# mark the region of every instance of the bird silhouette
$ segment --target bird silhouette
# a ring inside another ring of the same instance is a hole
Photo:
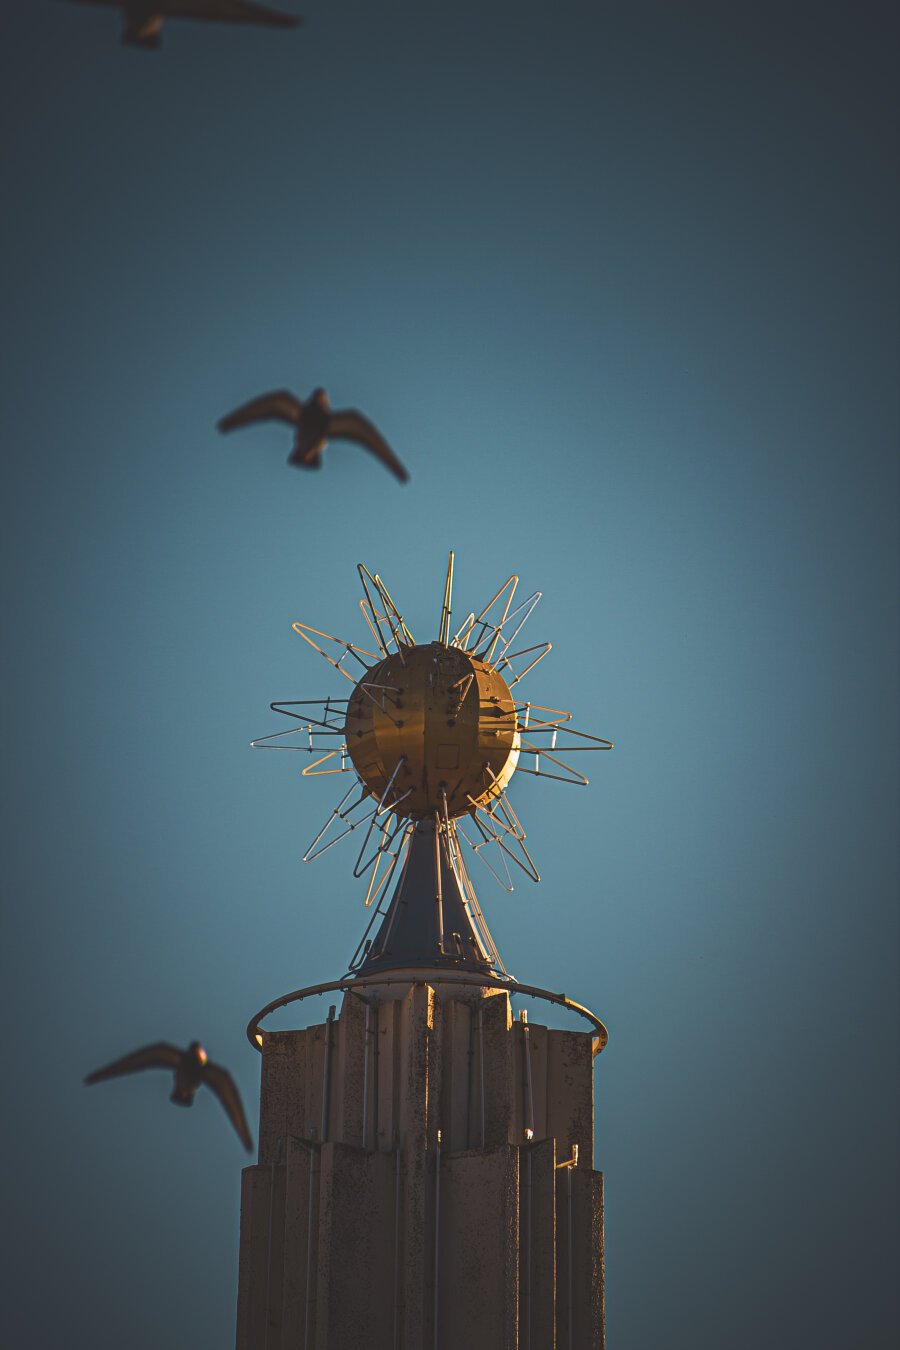
[[[121,9],[123,17],[121,41],[126,45],[155,49],[161,46],[160,32],[164,18],[183,18],[204,21],[220,21],[278,27],[296,27],[304,21],[300,18],[247,0],[68,0],[73,3],[112,6]]]
[[[285,422],[296,428],[295,446],[287,462],[302,468],[320,469],[324,450],[330,440],[350,440],[369,450],[402,482],[408,481],[409,474],[373,424],[357,410],[349,409],[332,411],[325,390],[317,387],[304,403],[287,390],[274,391],[252,399],[224,417],[217,424],[220,432],[228,432],[236,428],[263,421],[274,420]]]
[[[177,1104],[188,1107],[192,1105],[198,1088],[204,1084],[210,1088],[220,1101],[246,1149],[252,1150],[252,1141],[239,1092],[231,1076],[226,1069],[209,1061],[206,1049],[198,1042],[193,1040],[185,1051],[165,1042],[153,1043],[133,1052],[86,1076],[84,1082],[88,1085],[148,1068],[164,1068],[174,1071],[174,1085],[170,1100]]]

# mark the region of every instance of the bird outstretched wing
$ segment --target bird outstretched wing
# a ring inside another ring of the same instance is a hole
[[[264,394],[245,403],[219,420],[217,424],[219,431],[225,432],[254,423],[271,420],[276,420],[295,426],[299,424],[303,405],[293,394],[285,389]]]
[[[182,1052],[169,1043],[159,1042],[141,1048],[97,1070],[85,1077],[84,1083],[88,1085],[111,1078],[149,1068],[164,1068],[172,1070],[177,1068],[182,1058]]]
[[[239,1092],[229,1072],[222,1066],[208,1062],[203,1073],[203,1080],[219,1099],[241,1140],[248,1152],[252,1150],[252,1141]]]
[[[410,475],[373,424],[357,410],[344,410],[330,414],[327,433],[329,439],[344,439],[353,441],[363,446],[376,456],[401,482],[406,482]]]
[[[246,23],[282,27],[297,27],[303,22],[302,18],[245,0],[162,0],[158,7],[169,15],[206,20]]]

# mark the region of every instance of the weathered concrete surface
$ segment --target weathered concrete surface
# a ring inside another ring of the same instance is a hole
[[[603,1207],[602,1174],[579,1168],[557,1170],[558,1262],[557,1295],[557,1341],[561,1348],[604,1350],[605,1343],[603,1291]]]
[[[336,1028],[336,1062],[333,1073],[333,1135],[345,1142],[363,1144],[363,1085],[365,1074],[365,1032],[366,1010],[362,1000],[355,998],[346,998]]]
[[[470,1101],[473,1083],[475,1052],[475,1015],[470,1007],[458,1001],[452,1001],[444,1005],[443,1066],[441,1089],[440,1116],[444,1149],[448,1152],[467,1150],[471,1145],[471,1114]]]
[[[307,1132],[306,1101],[310,1078],[307,1060],[307,1043],[311,1032],[304,1030],[269,1034],[264,1039],[260,1102],[259,1163],[271,1163],[284,1146],[278,1142],[290,1135],[301,1136]]]
[[[572,1171],[574,1280],[576,1317],[574,1328],[576,1333],[574,1344],[588,1346],[595,1350],[605,1350],[603,1260],[603,1174],[579,1168]]]
[[[318,1231],[318,1190],[317,1179],[318,1157],[307,1147],[294,1138],[288,1140],[285,1170],[285,1182],[282,1290],[282,1350],[293,1350],[297,1346],[303,1346],[308,1320],[311,1337],[315,1335],[315,1285],[316,1269],[313,1263],[310,1273],[310,1304],[307,1308],[307,1280],[308,1236],[311,1228],[315,1235]],[[311,1171],[314,1184],[312,1197],[310,1193]],[[314,1241],[312,1254],[314,1258],[317,1245]]]
[[[402,1343],[406,1348],[425,1343],[426,1329],[430,1319],[429,1291],[432,1286],[433,1183],[428,1185],[438,1126],[441,1006],[432,989],[425,984],[414,986],[404,1001],[404,1016],[400,1036],[401,1066],[396,1134],[404,1161],[401,1193],[402,1317]]]
[[[547,1068],[547,1135],[556,1138],[560,1162],[571,1155],[573,1144],[579,1147],[579,1167],[593,1167],[593,1055],[591,1034],[551,1029],[547,1034],[548,1057]]]
[[[317,1350],[364,1350],[393,1343],[393,1224],[384,1224],[393,1216],[393,1161],[391,1156],[337,1143],[327,1143],[321,1149],[321,1194],[317,1283]]]
[[[520,1093],[515,1090],[513,1072],[515,1043],[511,1033],[512,1021],[508,994],[502,993],[486,998],[482,1005],[483,1027],[482,1031],[485,1134],[484,1147],[490,1149],[510,1141],[510,1131],[515,1122]],[[520,1130],[515,1141],[520,1143],[523,1137]]]
[[[258,1166],[245,1169],[242,1176],[241,1267],[239,1282],[238,1345],[253,1344],[262,1336],[269,1350],[281,1350],[283,1242],[284,1169],[275,1166],[263,1167]]]
[[[556,1151],[554,1139],[548,1139],[523,1150],[520,1165],[521,1186],[519,1255],[521,1288],[519,1333],[522,1350],[553,1350],[556,1344],[556,1258],[557,1236],[556,1213]]]
[[[518,1306],[519,1149],[504,1144],[497,1149],[456,1154],[442,1159],[441,1180],[440,1257],[438,1264],[438,1350],[460,1350],[464,1347],[489,1347],[493,1350],[516,1350]]]
[[[346,995],[338,1021],[263,1038],[259,1164],[243,1177],[237,1347],[245,1350],[433,1350],[436,1274],[439,1350],[568,1350],[570,1325],[574,1350],[603,1350],[602,1177],[593,1170],[593,1059],[590,1033],[553,1031],[529,1022],[527,1036],[531,1069],[534,1139],[527,1140],[526,1035],[520,1022],[513,1022],[507,993],[440,995],[424,981],[412,981],[367,1010],[360,996]],[[441,1130],[440,1219],[437,1228],[437,1131]],[[577,1168],[558,1167],[571,1157],[574,1143],[580,1148]]]

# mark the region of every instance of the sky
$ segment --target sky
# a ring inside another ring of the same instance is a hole
[[[306,26],[286,32],[169,22],[156,53],[121,47],[116,14],[103,8],[37,0],[6,8],[2,52],[2,399],[5,706],[3,785],[4,1206],[0,1340],[19,1349],[217,1350],[234,1342],[241,1149],[212,1095],[176,1112],[161,1074],[83,1089],[83,1074],[145,1041],[198,1039],[235,1074],[255,1127],[259,1061],[243,1033],[251,1014],[282,992],[342,975],[367,919],[348,850],[300,861],[337,798],[333,779],[301,780],[293,757],[250,752],[249,740],[279,729],[269,701],[338,695],[342,681],[290,629],[294,619],[365,644],[355,564],[381,572],[417,638],[436,635],[447,551],[454,549],[459,614],[484,602],[511,572],[544,595],[527,632],[554,650],[528,679],[530,698],[574,712],[574,725],[615,741],[583,789],[518,776],[509,790],[543,879],[506,895],[483,870],[478,893],[508,970],[592,1007],[611,1033],[597,1070],[597,1162],[606,1176],[607,1317],[610,1350],[889,1347],[897,1336],[898,1163],[897,655],[898,339],[896,8],[877,3],[429,3],[305,0]],[[376,421],[412,474],[402,487],[365,453],[336,445],[317,476],[287,467],[290,433],[273,425],[219,437],[216,419],[259,391],[320,386]]]

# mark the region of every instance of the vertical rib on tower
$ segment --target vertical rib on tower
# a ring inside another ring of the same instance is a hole
[[[590,1033],[556,1030],[512,1018],[509,993],[460,981],[460,974],[486,971],[487,958],[464,960],[435,948],[436,868],[441,865],[432,827],[416,830],[397,890],[358,978],[326,1022],[304,1030],[264,1033],[258,1164],[243,1173],[237,1350],[604,1350],[602,1174],[593,1170],[593,1039]],[[461,926],[468,912],[451,869],[441,877],[446,915]]]

